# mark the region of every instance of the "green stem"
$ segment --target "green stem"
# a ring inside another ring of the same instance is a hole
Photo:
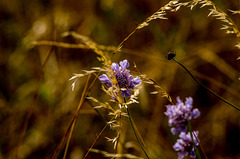
[[[201,159],[201,157],[197,148],[194,142],[193,136],[192,132],[193,134],[191,127],[191,123],[192,122],[188,121],[188,127],[190,134],[192,142],[194,147],[194,151],[195,153],[196,159]]]
[[[128,107],[126,107],[129,118],[130,124],[133,130],[138,143],[139,143],[139,144],[144,152],[147,158],[148,159],[149,159],[149,157],[142,143],[141,142],[139,137],[138,136],[133,124],[130,113]],[[126,100],[124,97],[124,101],[126,104]]]
[[[186,70],[193,79],[195,82],[196,82],[208,91],[218,98],[226,103],[239,111],[240,111],[240,108],[232,104],[228,101],[217,94],[213,91],[208,88],[196,79],[186,67],[179,62],[173,57],[172,58],[172,59]]]
[[[149,159],[149,157],[145,149],[138,136],[134,127],[130,114],[128,107],[126,107],[129,118],[130,123],[135,135],[138,142],[145,154],[148,159]]]

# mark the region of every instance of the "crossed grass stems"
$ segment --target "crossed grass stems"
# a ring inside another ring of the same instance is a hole
[[[212,1],[208,0],[194,0],[182,3],[177,0],[172,0],[163,7],[162,7],[156,12],[149,17],[142,23],[135,28],[117,47],[109,47],[101,46],[95,43],[87,38],[73,32],[66,33],[65,36],[70,35],[83,41],[83,44],[72,44],[64,43],[53,41],[44,41],[34,42],[35,45],[50,45],[52,46],[49,51],[48,55],[42,67],[42,72],[39,78],[39,84],[41,81],[44,67],[47,62],[50,55],[52,51],[54,46],[69,48],[79,48],[92,49],[96,54],[100,55],[99,60],[104,62],[108,66],[110,65],[110,61],[115,54],[120,50],[125,42],[137,31],[149,25],[149,22],[156,19],[168,19],[164,17],[168,12],[174,12],[178,11],[182,7],[189,7],[190,9],[194,8],[198,3],[202,7],[208,6],[212,8],[209,9],[210,15],[223,22],[223,27],[220,29],[226,30],[226,33],[236,34],[236,37],[240,37],[240,33],[238,29],[235,24],[228,15],[217,7]],[[67,152],[72,134],[75,126],[76,120],[79,114],[80,109],[92,87],[97,79],[101,71],[99,71],[98,74],[94,73],[89,74],[77,109],[61,141],[56,149],[52,158],[55,159],[58,155],[67,137],[68,137],[64,153],[64,159],[66,158]],[[18,143],[17,150],[15,155],[15,159],[18,159],[18,154],[20,150],[21,145],[24,139],[25,134],[32,112],[32,110],[37,99],[37,94],[33,99],[33,101],[28,113],[28,116],[25,121],[23,131]],[[148,78],[147,80],[157,88],[161,90],[156,92],[160,93],[169,100],[170,103],[172,103],[171,97],[167,94],[165,90],[160,87],[154,80]],[[86,158],[90,151],[101,135],[104,130],[106,129],[110,122],[108,122],[96,138],[92,145],[89,149],[84,158]],[[129,119],[136,137],[138,141],[138,134],[135,133],[134,125],[132,125],[132,120],[130,116],[129,110],[127,109],[129,115]],[[111,51],[112,53],[109,60],[105,57],[104,51]],[[90,78],[92,74],[96,75],[93,81],[90,85]],[[145,153],[146,157],[149,158],[141,142],[140,140],[139,143]],[[240,14],[240,11],[230,11],[234,14]],[[207,158],[202,148],[201,143],[199,148],[201,148],[206,158]],[[240,50],[240,43],[236,45]],[[234,107],[239,110],[239,107],[233,106]],[[113,118],[109,120],[111,121],[115,118]],[[192,138],[192,132],[191,135]]]

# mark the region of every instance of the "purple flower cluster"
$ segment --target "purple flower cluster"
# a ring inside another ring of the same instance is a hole
[[[191,158],[195,158],[195,155],[194,148],[190,134],[190,132],[189,132],[186,134],[185,132],[181,132],[179,136],[181,138],[177,140],[177,141],[173,147],[176,151],[180,151],[178,153],[178,159],[181,159],[185,157],[183,156],[190,156]],[[199,144],[196,139],[194,135],[193,136],[194,143],[197,147]],[[193,131],[193,134],[197,135],[196,136],[197,138],[198,134],[198,131]]]
[[[133,89],[136,85],[140,84],[141,80],[137,77],[135,78],[134,79],[132,75],[130,75],[130,71],[127,69],[129,66],[129,62],[126,60],[124,60],[119,63],[120,64],[114,63],[112,63],[111,68],[114,72],[115,77],[117,81],[117,84],[122,92],[122,96],[125,97],[130,97],[131,95],[131,89]],[[99,78],[102,83],[106,84],[107,87],[111,87],[113,84],[113,83],[109,77],[105,74],[102,74]]]
[[[199,110],[196,108],[192,110],[192,106],[193,100],[191,97],[187,98],[185,103],[182,102],[178,96],[177,99],[177,104],[175,105],[169,105],[167,106],[167,110],[165,113],[169,118],[168,123],[169,121],[169,126],[172,126],[171,131],[174,135],[179,134],[177,133],[184,131],[184,133],[187,129],[187,125],[188,121],[192,119],[193,118],[197,118],[200,114]]]
[[[176,105],[169,105],[167,106],[167,110],[165,113],[169,118],[168,123],[169,121],[169,126],[171,126],[171,132],[175,135],[176,135],[180,132],[179,138],[173,147],[177,152],[178,150],[178,159],[181,159],[185,157],[183,156],[190,156],[191,158],[195,158],[194,145],[197,146],[199,145],[194,135],[193,136],[193,142],[190,135],[190,132],[186,133],[187,129],[188,122],[192,119],[197,117],[200,116],[200,112],[196,107],[194,110],[192,106],[193,100],[191,97],[187,98],[186,99],[185,103],[182,102],[178,96]],[[197,138],[198,132],[193,131]]]

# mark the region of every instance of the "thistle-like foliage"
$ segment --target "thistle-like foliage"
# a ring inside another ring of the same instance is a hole
[[[129,66],[129,62],[126,60],[124,60],[119,63],[119,64],[116,63],[112,63],[111,68],[113,71],[112,75],[110,72],[109,76],[105,74],[102,74],[99,78],[102,83],[106,84],[107,87],[110,87],[114,85],[115,84],[117,85],[122,93],[122,96],[125,97],[130,97],[131,95],[131,91],[134,87],[136,85],[140,84],[141,80],[137,77],[135,78],[134,79],[132,75],[130,75],[130,71],[127,69]],[[118,96],[118,92],[115,92],[115,94],[113,98],[115,99],[116,96]],[[116,79],[117,83],[113,83],[114,79]],[[120,66],[118,65],[120,64]]]
[[[190,132],[189,132],[186,134],[185,132],[181,132],[179,136],[181,138],[177,140],[177,141],[173,147],[177,152],[178,150],[178,159],[181,159],[185,157],[183,156],[190,156],[191,158],[195,158],[194,146],[193,144],[195,144],[197,147],[199,144],[196,139],[195,136],[193,137],[194,143],[193,143],[190,135]],[[197,138],[198,134],[198,131],[193,131],[193,132],[196,136]]]
[[[171,126],[174,128],[171,128],[171,132],[175,135],[182,131],[186,131],[187,129],[187,125],[188,121],[192,119],[193,118],[197,118],[200,114],[199,110],[197,108],[193,109],[192,108],[193,99],[191,97],[187,98],[185,103],[182,102],[179,97],[177,97],[177,101],[176,105],[167,105],[167,110],[165,113],[169,118],[168,123],[169,121],[169,126]]]

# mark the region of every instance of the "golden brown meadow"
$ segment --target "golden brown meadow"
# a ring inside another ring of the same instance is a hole
[[[183,98],[191,96],[193,100],[193,106],[201,111],[201,116],[191,122],[193,129],[198,130],[201,144],[208,158],[227,159],[240,158],[240,112],[231,107],[208,92],[200,86],[178,65],[172,61],[167,60],[168,51],[176,51],[176,58],[190,70],[194,76],[206,86],[235,105],[240,106],[239,56],[240,42],[239,24],[240,2],[236,0],[225,1],[195,0],[183,1],[151,0],[147,1],[139,0],[111,0],[78,0],[41,1],[34,1],[4,1],[0,1],[1,31],[1,52],[0,117],[1,121],[0,136],[0,158],[85,158],[105,158],[109,157],[124,158],[146,158],[137,140],[128,118],[123,99],[119,98],[117,102],[111,102],[111,91],[102,84],[97,77],[109,69],[112,62],[118,63],[126,58],[130,62],[131,75],[138,76],[142,79],[142,83],[135,90],[132,98],[127,98],[126,102],[139,138],[149,157],[165,159],[177,158],[177,154],[172,147],[178,137],[171,134],[167,117],[164,113],[168,104],[174,103],[177,96]],[[201,158],[206,158],[200,148]],[[75,84],[74,91],[70,85]],[[69,80],[72,76],[77,78]]]

